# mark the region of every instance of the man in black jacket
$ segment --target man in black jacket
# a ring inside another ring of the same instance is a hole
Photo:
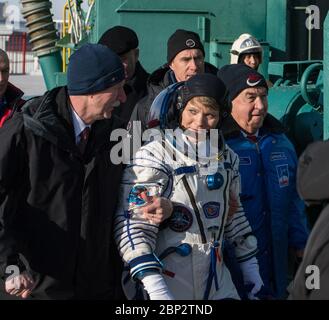
[[[137,35],[132,29],[124,26],[116,26],[109,29],[100,37],[98,43],[105,45],[118,54],[124,66],[126,82],[124,88],[127,98],[126,102],[121,104],[120,107],[114,110],[114,114],[120,117],[126,125],[129,120],[132,112],[137,102],[146,95],[147,91],[146,85],[149,74],[144,69],[139,60],[139,49],[138,47],[139,43]]]
[[[210,64],[204,61],[205,55],[204,48],[198,34],[194,32],[181,29],[177,29],[169,38],[167,44],[167,63],[153,72],[148,79],[147,88],[147,95],[139,101],[134,109],[128,125],[128,130],[131,135],[135,135],[133,139],[137,139],[136,135],[140,135],[147,128],[148,116],[151,105],[157,95],[165,88],[174,83],[187,80],[194,75],[206,72],[208,73],[217,74],[217,68]],[[141,129],[141,133],[138,129],[138,126],[133,126],[133,121],[140,121]]]
[[[115,299],[122,298],[122,294],[120,281],[122,264],[112,237],[113,230],[112,219],[117,201],[122,165],[113,163],[110,154],[113,143],[110,138],[111,133],[115,128],[111,118],[113,107],[125,102],[126,98],[123,88],[125,76],[123,66],[119,57],[107,47],[97,44],[86,44],[71,56],[68,71],[68,85],[46,92],[44,96],[28,101],[21,112],[16,112],[12,118],[8,120],[0,131],[1,144],[0,149],[0,300],[16,296],[23,298],[29,297],[37,299]],[[154,202],[146,211],[158,214],[163,212],[164,204]]]
[[[125,101],[124,84],[124,68],[118,56],[105,46],[87,44],[71,56],[68,71],[68,86],[52,89],[42,97],[31,100],[25,105],[22,112],[18,112],[1,128],[0,167],[0,255],[1,276],[5,281],[1,297],[6,298],[5,292],[25,298],[29,295],[37,299],[114,298],[119,292],[119,285],[115,284],[121,262],[112,247],[112,214],[116,206],[117,191],[121,176],[121,166],[112,164],[109,156],[111,148],[110,133],[114,129],[110,118],[113,106]],[[90,131],[88,142],[84,141],[85,136],[80,133]],[[80,149],[80,144],[85,144],[84,150]],[[8,271],[13,272],[8,278]]]
[[[16,87],[8,81],[9,77],[9,69],[10,65],[8,55],[4,50],[0,49],[0,128],[3,124],[13,113],[13,112],[21,107],[25,101],[22,99],[23,93],[20,89]]]

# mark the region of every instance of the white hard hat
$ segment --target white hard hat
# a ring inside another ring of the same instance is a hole
[[[249,34],[245,33],[240,35],[238,39],[235,40],[232,46],[230,51],[231,57],[231,64],[237,64],[239,60],[239,58],[241,54],[254,53],[260,53],[260,64],[262,61],[262,54],[263,50],[260,44],[257,40],[256,38]]]

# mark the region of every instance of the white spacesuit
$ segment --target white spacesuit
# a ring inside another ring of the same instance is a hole
[[[221,245],[224,237],[235,245],[237,260],[241,261],[250,259],[257,252],[257,245],[241,206],[232,218],[228,219],[228,201],[230,193],[239,199],[240,178],[238,170],[239,166],[237,155],[226,146],[221,154],[216,153],[204,158],[184,155],[184,149],[193,152],[193,148],[181,129],[177,128],[173,134],[169,133],[162,141],[154,141],[144,146],[137,152],[134,162],[125,170],[120,192],[120,204],[116,219],[116,228],[115,235],[124,261],[130,265],[132,277],[140,271],[152,268],[164,269],[163,275],[171,293],[175,299],[203,299],[206,293],[208,299],[239,298],[232,282],[230,274],[222,260]],[[165,224],[165,228],[159,230],[158,226],[144,220],[139,212],[141,204],[135,203],[145,201],[142,196],[138,197],[138,191],[144,191],[148,196],[159,195],[170,198],[174,204],[174,211],[170,219]],[[191,248],[185,257],[175,250],[167,248],[176,248],[187,243]],[[185,143],[185,147],[177,146],[177,140]],[[164,256],[166,251],[170,253],[159,262],[159,257]],[[172,144],[176,140],[176,149]],[[175,153],[175,160],[171,157]]]
[[[127,267],[129,274],[125,273],[123,281],[126,294],[129,299],[136,298],[135,290],[138,286],[138,279],[142,279],[143,284],[151,299],[239,299],[229,271],[223,262],[222,249],[224,239],[234,245],[236,257],[242,268],[245,283],[254,283],[258,290],[262,284],[258,271],[258,265],[255,256],[257,252],[257,243],[245,215],[239,199],[240,187],[239,163],[238,156],[228,147],[217,129],[212,129],[204,134],[203,138],[192,139],[189,132],[177,126],[174,130],[160,130],[154,140],[143,146],[136,154],[131,165],[126,167],[121,184],[120,199],[115,220],[115,238],[121,255]],[[155,196],[170,198],[174,206],[172,216],[159,226],[144,218],[141,209]],[[164,296],[158,295],[152,297],[150,293],[159,281],[159,272],[165,283]],[[208,80],[204,85],[197,83],[196,94],[200,96],[199,90],[208,91],[209,82],[218,80],[204,76]],[[168,114],[168,110],[161,107],[162,102],[168,103],[168,97],[165,95],[156,99],[153,104],[159,104],[161,112]],[[234,215],[229,215],[229,202],[232,198],[237,200],[238,208]],[[158,280],[150,284],[143,280],[149,272]],[[203,80],[203,76],[197,76],[195,81]],[[170,94],[170,87],[165,94]]]

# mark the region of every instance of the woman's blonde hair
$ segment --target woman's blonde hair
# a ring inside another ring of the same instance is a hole
[[[203,96],[196,96],[189,100],[189,102],[195,103],[198,104],[202,104],[202,105],[211,109],[217,111],[221,114],[221,108],[215,99],[211,97]]]
[[[187,102],[187,103],[182,111],[185,109],[186,105],[190,102],[197,105],[200,104],[213,110],[219,112],[219,119],[221,119],[222,113],[222,109],[214,98],[206,96],[197,96],[192,98]],[[181,125],[182,117],[182,113],[184,112],[181,112],[179,118],[179,122]]]

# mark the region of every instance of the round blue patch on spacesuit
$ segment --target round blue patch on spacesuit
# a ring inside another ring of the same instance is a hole
[[[169,228],[174,231],[177,232],[184,232],[188,230],[191,226],[193,222],[193,216],[191,212],[186,207],[182,206],[174,206],[172,215],[169,221]]]
[[[207,218],[209,219],[216,218],[219,216],[220,208],[220,203],[216,202],[208,202],[203,205],[203,210],[206,217]]]

